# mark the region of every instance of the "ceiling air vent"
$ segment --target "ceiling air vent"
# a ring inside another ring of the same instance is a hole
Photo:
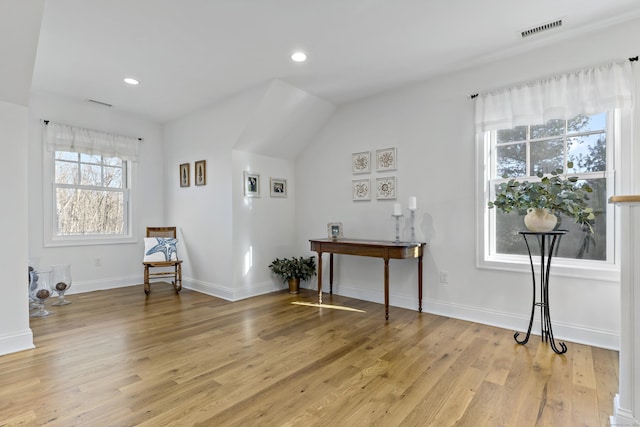
[[[521,34],[522,38],[528,37],[536,34],[562,26],[562,21],[561,19],[554,21],[539,26],[522,31]]]
[[[88,102],[94,103],[103,106],[108,107],[112,107],[112,104],[91,99],[88,99]]]

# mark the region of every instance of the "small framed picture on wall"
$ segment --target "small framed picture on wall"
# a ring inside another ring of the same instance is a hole
[[[206,163],[205,159],[200,161],[196,161],[194,165],[195,167],[195,185],[197,186],[201,186],[206,185]]]
[[[189,187],[190,185],[190,164],[188,163],[184,163],[179,166],[180,183],[180,187]]]
[[[244,171],[244,197],[260,197],[260,174],[248,171]]]
[[[284,198],[287,197],[287,180],[283,178],[273,178],[273,176],[270,180],[270,193],[271,197],[280,197]]]

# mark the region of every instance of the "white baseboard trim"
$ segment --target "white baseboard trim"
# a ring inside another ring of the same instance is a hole
[[[35,348],[33,341],[33,336],[32,331],[29,329],[20,333],[8,335],[0,336],[0,356],[21,351]]]
[[[102,279],[89,281],[73,282],[67,294],[72,294],[81,293],[125,287],[133,286],[138,284],[142,284],[144,280],[142,275],[131,276],[118,278]]]
[[[256,296],[278,291],[284,289],[282,285],[278,286],[273,281],[266,281],[238,289],[233,289],[211,283],[183,277],[183,287],[212,296],[230,301],[236,301]]]
[[[528,325],[530,312],[522,315],[488,310],[481,308],[423,299],[423,311],[434,314],[493,326],[515,331],[526,332]],[[619,332],[589,328],[579,325],[556,322],[552,320],[552,324],[555,340],[562,340],[619,351],[620,343],[620,337]],[[382,290],[378,291],[344,286],[334,287],[335,294],[377,303],[384,304],[384,295]],[[416,298],[406,296],[390,295],[390,306],[418,310],[418,302]],[[537,311],[532,328],[532,334],[540,335],[539,311]],[[323,291],[328,292],[329,288],[323,285]]]
[[[619,426],[640,426],[640,421],[636,420],[633,416],[632,412],[626,409],[620,408],[620,397],[617,393],[614,398],[613,407],[613,414],[610,418],[610,424],[612,427]]]

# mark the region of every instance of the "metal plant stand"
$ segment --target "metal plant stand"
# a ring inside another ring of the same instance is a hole
[[[561,355],[567,351],[567,347],[564,343],[560,342],[560,350],[557,346],[553,334],[549,306],[549,275],[552,257],[554,252],[558,247],[562,236],[567,233],[566,229],[547,232],[532,232],[524,231],[520,232],[524,239],[526,244],[529,256],[531,268],[533,284],[533,296],[530,320],[526,336],[522,341],[518,340],[519,332],[514,333],[514,338],[517,343],[523,345],[528,342],[532,328],[536,306],[540,306],[541,322],[541,340],[549,342],[554,352]],[[527,236],[532,237],[536,237],[540,251],[540,293],[541,301],[536,302],[536,280],[533,260]]]

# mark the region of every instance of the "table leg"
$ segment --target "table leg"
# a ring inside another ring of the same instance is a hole
[[[389,318],[389,258],[384,258],[384,289],[385,311],[385,319],[388,320]]]
[[[334,262],[333,264],[334,258],[334,254],[332,253],[330,253],[330,294],[332,294],[333,288],[333,270]]]
[[[318,268],[317,272],[318,280],[318,298],[319,304],[322,304],[322,253],[318,251]]]
[[[418,259],[418,290],[419,308],[419,312],[422,312],[422,299],[423,289],[423,256],[419,256]]]

